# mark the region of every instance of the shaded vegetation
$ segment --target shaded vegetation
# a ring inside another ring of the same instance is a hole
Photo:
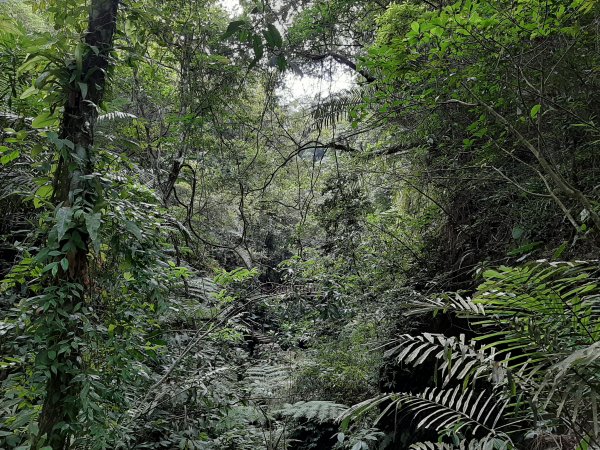
[[[27,450],[100,449],[381,449],[592,449],[600,447],[600,287],[600,174],[598,113],[600,7],[595,0],[405,0],[400,2],[343,0],[220,3],[212,0],[155,0],[25,1],[0,2],[0,338],[0,448]],[[320,87],[313,92],[291,85],[301,75]]]

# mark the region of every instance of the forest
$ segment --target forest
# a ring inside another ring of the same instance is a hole
[[[598,450],[600,441],[600,1],[585,0],[0,0],[0,449],[35,450],[157,449],[206,450]]]

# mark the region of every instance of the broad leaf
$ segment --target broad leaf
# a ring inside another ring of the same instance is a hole
[[[57,242],[60,242],[70,227],[71,221],[73,214],[73,209],[69,207],[62,207],[58,209],[56,214]]]
[[[57,124],[59,120],[48,112],[46,111],[36,117],[32,122],[31,126],[34,128],[48,128]]]
[[[237,20],[239,21],[234,21],[230,23],[227,29],[223,35],[221,37],[222,40],[225,40],[237,33],[243,28],[246,23],[246,21],[242,20]]]
[[[100,245],[99,237],[98,233],[101,223],[101,213],[97,213],[91,214],[86,215],[85,219],[87,231],[89,235],[93,245],[96,253],[99,251]]]
[[[276,48],[280,48],[283,46],[283,42],[282,37],[278,29],[272,24],[267,24],[267,30],[263,31],[263,34],[266,40],[268,47],[272,49]]]

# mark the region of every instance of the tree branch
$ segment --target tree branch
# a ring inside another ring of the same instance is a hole
[[[313,54],[305,52],[301,52],[299,56],[315,62],[323,60],[330,57],[340,64],[341,64],[349,68],[358,73],[366,79],[368,83],[376,82],[376,78],[366,70],[358,68],[356,63],[345,56],[338,53],[332,52],[328,52],[321,54]]]

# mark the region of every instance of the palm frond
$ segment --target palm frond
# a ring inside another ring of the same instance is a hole
[[[597,443],[600,430],[597,408],[600,397],[600,265],[597,261],[551,262],[542,260],[516,267],[503,267],[483,272],[484,281],[471,298],[459,294],[439,295],[432,299],[419,297],[406,303],[409,315],[416,313],[453,313],[468,320],[471,327],[479,335],[467,342],[464,336],[452,337],[428,333],[417,336],[401,335],[386,356],[395,358],[397,362],[418,366],[434,359],[443,376],[442,387],[430,387],[419,393],[388,394],[370,399],[352,407],[342,416],[342,420],[364,415],[377,406],[387,404],[380,417],[395,409],[409,411],[414,415],[417,427],[436,430],[441,436],[468,428],[472,434],[487,431],[487,439],[477,442],[464,438],[458,448],[439,443],[421,443],[411,447],[416,449],[459,448],[514,448],[506,434],[522,428],[522,424],[536,424],[541,418],[546,426],[559,433],[565,430],[585,438],[592,444]],[[485,376],[493,390],[476,390],[468,381]],[[448,387],[451,382],[461,382],[462,386]]]
[[[411,444],[409,447],[410,450],[507,450],[513,448],[512,443],[504,439],[498,438],[492,436],[488,436],[482,439],[461,440],[456,444],[452,444],[444,442],[422,442]]]
[[[452,389],[436,388],[427,388],[421,393],[410,393],[392,394],[391,398],[397,409],[409,409],[417,416],[417,429],[423,428],[443,432],[451,429],[455,433],[466,426],[474,434],[482,430],[490,434],[504,434],[496,429],[502,417],[508,401],[499,400],[496,392],[483,390],[479,391],[472,389],[462,390],[461,386],[456,386]]]
[[[417,336],[406,334],[400,336],[398,345],[386,351],[385,357],[395,356],[397,362],[417,366],[426,362],[429,358],[433,358],[440,362],[438,367],[441,373],[444,387],[452,380],[476,379],[485,375],[493,384],[498,384],[505,380],[506,362],[496,360],[496,347],[478,348],[475,341],[466,342],[464,334],[454,337],[447,337],[441,334],[424,333]]]
[[[476,303],[469,297],[464,297],[457,293],[448,295],[448,294],[430,298],[417,296],[418,297],[405,301],[406,310],[405,315],[419,315],[431,312],[446,312],[450,311],[459,313],[463,316],[480,316],[485,315],[485,310],[484,305]]]
[[[344,412],[338,419],[342,424],[341,428],[346,430],[350,421],[358,419],[379,405],[387,404],[374,423],[378,422],[394,410],[410,412],[414,415],[417,429],[426,429],[435,431],[441,434],[448,432],[456,433],[465,431],[474,436],[483,432],[491,438],[497,438],[505,442],[511,442],[509,437],[501,429],[501,423],[509,401],[504,399],[500,392],[495,390],[484,390],[464,389],[458,385],[452,388],[427,388],[419,393],[399,393],[385,394],[353,406]]]

